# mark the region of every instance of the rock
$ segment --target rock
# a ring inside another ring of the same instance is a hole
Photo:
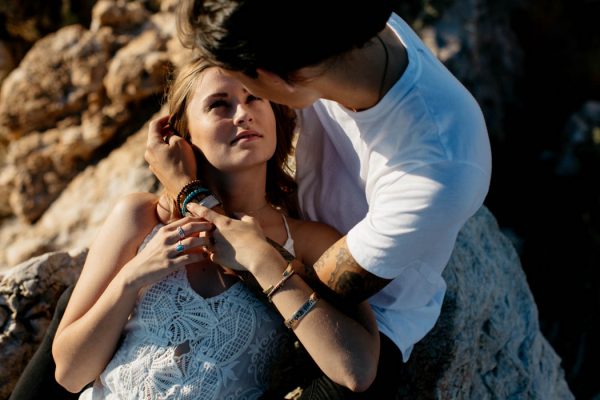
[[[80,251],[71,256],[64,252],[49,253],[29,260],[8,271],[0,282],[0,357],[2,364],[0,371],[0,399],[8,398],[22,371],[41,341],[50,322],[55,305],[62,291],[77,280],[88,251]]]
[[[540,332],[536,305],[529,288],[518,257],[509,239],[501,233],[493,216],[483,207],[461,230],[450,261],[444,272],[448,287],[441,316],[433,330],[416,346],[406,367],[399,373],[403,389],[398,398],[416,399],[574,399],[566,383],[560,359]]]
[[[70,25],[37,41],[18,66],[3,82],[0,100],[0,136],[11,139],[21,137],[29,132],[40,131],[56,127],[59,121],[72,116],[76,116],[87,109],[89,95],[103,96],[102,78],[105,74],[109,58],[108,49],[91,33],[79,25]]]
[[[144,7],[142,2],[117,0],[102,0],[97,1],[92,11],[92,19],[90,29],[92,31],[96,31],[103,27],[110,27],[119,30],[131,30],[139,27],[149,18],[150,14]]]
[[[162,37],[156,29],[148,29],[141,34],[120,50],[111,61],[104,82],[108,96],[112,101],[125,103],[138,102],[150,96],[163,93],[166,85],[166,80],[172,65],[166,50],[166,39]]]
[[[71,181],[67,187],[38,221],[33,226],[18,220],[6,220],[0,231],[0,243],[6,244],[0,247],[0,265],[13,266],[31,257],[50,251],[64,249],[89,247],[97,231],[119,197],[132,192],[156,191],[158,187],[156,179],[149,170],[144,158],[145,144],[147,136],[147,124],[139,132],[129,138],[122,146],[96,165],[90,166]]]
[[[9,47],[4,41],[0,41],[0,86],[4,79],[15,67],[15,61],[13,56],[10,51]]]

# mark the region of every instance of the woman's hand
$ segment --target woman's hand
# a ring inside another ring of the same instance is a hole
[[[170,126],[168,122],[170,116],[164,116],[151,122],[149,126],[147,145],[145,153],[145,159],[148,163],[151,171],[159,180],[164,187],[171,198],[176,198],[182,187],[192,180],[196,179],[196,162],[192,146],[184,139],[176,135],[174,130]]]
[[[213,241],[210,257],[212,261],[228,268],[239,271],[248,271],[254,274],[257,267],[273,262],[284,265],[283,259],[276,249],[267,242],[264,234],[258,222],[252,217],[245,215],[239,220],[233,219],[195,203],[190,203],[187,207],[191,213],[212,223],[216,228],[212,233]]]
[[[174,271],[187,265],[207,260],[207,251],[211,246],[210,230],[214,228],[211,223],[192,217],[185,217],[162,227],[157,232],[140,253],[139,253],[125,265],[122,272],[127,286],[137,291],[143,287],[158,281]]]

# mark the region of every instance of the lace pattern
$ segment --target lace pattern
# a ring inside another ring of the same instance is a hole
[[[280,316],[261,300],[242,283],[238,282],[219,295],[206,299],[197,294],[189,284],[186,272],[183,268],[151,286],[139,297],[134,311],[125,329],[125,337],[120,347],[94,387],[94,397],[102,391],[102,398],[137,399],[258,399],[268,386],[271,362],[279,352],[286,336]],[[140,249],[146,244],[146,239]]]

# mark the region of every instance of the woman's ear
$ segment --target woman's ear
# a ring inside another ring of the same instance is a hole
[[[267,86],[272,87],[278,87],[289,93],[295,93],[295,86],[293,83],[289,82],[276,73],[264,69],[258,68],[256,71],[258,76],[257,79]]]

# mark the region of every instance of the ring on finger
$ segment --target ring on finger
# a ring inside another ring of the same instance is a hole
[[[178,235],[179,233],[179,238],[181,239],[185,238],[185,232],[181,226],[180,225],[177,229]]]
[[[180,239],[175,249],[178,253],[179,253],[183,252],[185,248],[183,244]]]

